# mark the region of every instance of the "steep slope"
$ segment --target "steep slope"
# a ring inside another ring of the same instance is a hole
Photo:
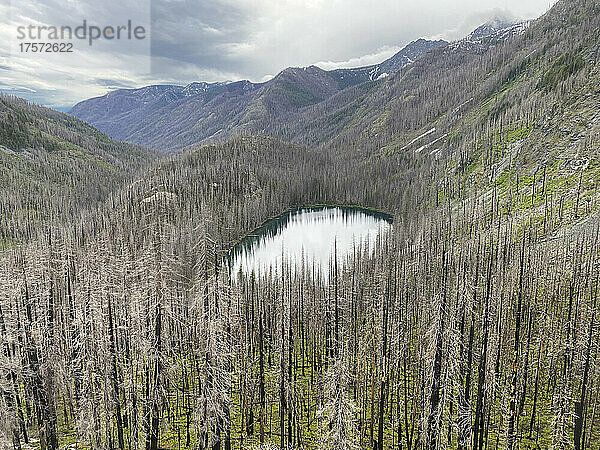
[[[54,220],[72,217],[83,207],[91,207],[104,199],[109,192],[121,186],[125,179],[155,157],[154,153],[135,145],[116,142],[85,123],[66,114],[33,105],[15,97],[0,96],[0,186],[2,193],[0,200],[0,246],[11,240],[25,238],[33,231],[32,225],[36,223],[49,223]]]
[[[431,52],[405,72],[392,77],[346,105],[347,116],[322,148],[335,148],[358,152],[371,159],[403,154],[408,158],[429,158],[435,169],[428,168],[431,184],[438,186],[440,196],[436,201],[450,200],[458,217],[465,206],[488,205],[503,220],[523,220],[540,234],[552,236],[598,223],[600,169],[600,116],[598,112],[600,105],[600,39],[596,31],[600,25],[600,6],[596,1],[580,0],[575,2],[560,2],[542,18],[534,22],[523,33],[522,26],[507,40],[497,41],[495,33],[489,36],[496,43],[484,51],[472,52],[473,47],[464,43],[448,46]],[[465,230],[470,230],[472,217],[463,217]],[[478,226],[491,226],[493,222],[483,220]],[[328,119],[325,109],[321,111],[322,121]],[[481,37],[469,42],[481,43]]]

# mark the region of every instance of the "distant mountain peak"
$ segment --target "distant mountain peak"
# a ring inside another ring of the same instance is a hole
[[[378,64],[363,67],[347,69],[338,69],[328,72],[336,78],[342,87],[347,87],[367,81],[376,81],[387,77],[405,68],[431,49],[444,46],[448,43],[443,40],[429,40],[422,38],[411,42],[390,58]]]
[[[509,20],[505,18],[494,18],[478,27],[465,38],[470,41],[481,39],[492,37],[492,38],[496,37],[500,39],[505,39],[511,35],[519,33],[528,27],[531,21],[525,21]]]
[[[507,40],[514,36],[521,34],[529,27],[532,22],[531,20],[523,21],[513,21],[496,18],[481,25],[468,35],[462,39],[452,42],[448,47],[448,51],[454,51],[473,52],[481,54],[496,44]]]

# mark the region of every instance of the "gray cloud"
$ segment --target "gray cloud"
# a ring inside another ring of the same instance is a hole
[[[98,78],[94,80],[97,85],[112,89],[134,88],[137,87],[129,83],[125,83],[119,80],[111,79]]]
[[[384,60],[409,42],[420,37],[455,39],[463,36],[480,24],[494,17],[530,18],[539,16],[549,8],[551,0],[466,0],[422,0],[418,2],[403,0],[381,0],[374,2],[359,0],[209,0],[112,0],[100,2],[90,0],[20,0],[12,4],[7,22],[0,21],[0,71],[3,80],[0,90],[18,92],[27,98],[46,105],[63,106],[119,88],[159,83],[185,84],[194,81],[215,81],[245,79],[262,82],[286,67],[317,64],[325,68],[361,66]],[[98,24],[118,24],[130,18],[143,21],[145,17],[151,18],[151,38],[146,47],[126,42],[115,45],[104,42],[82,51],[76,58],[23,57],[12,52],[5,43],[13,37],[15,24],[38,21],[47,24],[80,24],[83,18]]]

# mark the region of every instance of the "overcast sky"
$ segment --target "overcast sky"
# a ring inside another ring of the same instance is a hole
[[[265,81],[286,67],[316,65],[326,69],[367,65],[385,60],[411,41],[421,37],[454,40],[464,36],[479,25],[495,17],[522,19],[539,17],[552,5],[552,0],[380,0],[68,0],[12,0],[0,0],[0,89],[48,106],[67,107],[87,98],[104,94],[113,89],[163,83],[184,84],[194,81],[220,81],[246,79],[253,81]],[[84,19],[91,25],[102,27],[125,24],[129,20],[148,29],[148,39],[134,41],[99,40],[90,47],[86,42],[74,42],[74,53],[61,55],[42,53],[36,54],[19,52],[19,44],[36,40],[17,40],[17,27],[31,24],[51,26],[80,25]]]

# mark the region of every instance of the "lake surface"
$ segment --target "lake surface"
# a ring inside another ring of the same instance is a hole
[[[281,272],[282,260],[298,267],[303,263],[311,271],[320,272],[326,279],[329,266],[336,254],[339,264],[358,247],[373,251],[377,236],[391,228],[392,218],[388,215],[359,208],[339,207],[323,207],[319,208],[303,208],[288,212],[277,218],[270,221],[237,244],[230,252],[230,266],[232,275],[241,271],[246,274],[253,272],[263,274],[267,273],[270,268],[277,273]]]

